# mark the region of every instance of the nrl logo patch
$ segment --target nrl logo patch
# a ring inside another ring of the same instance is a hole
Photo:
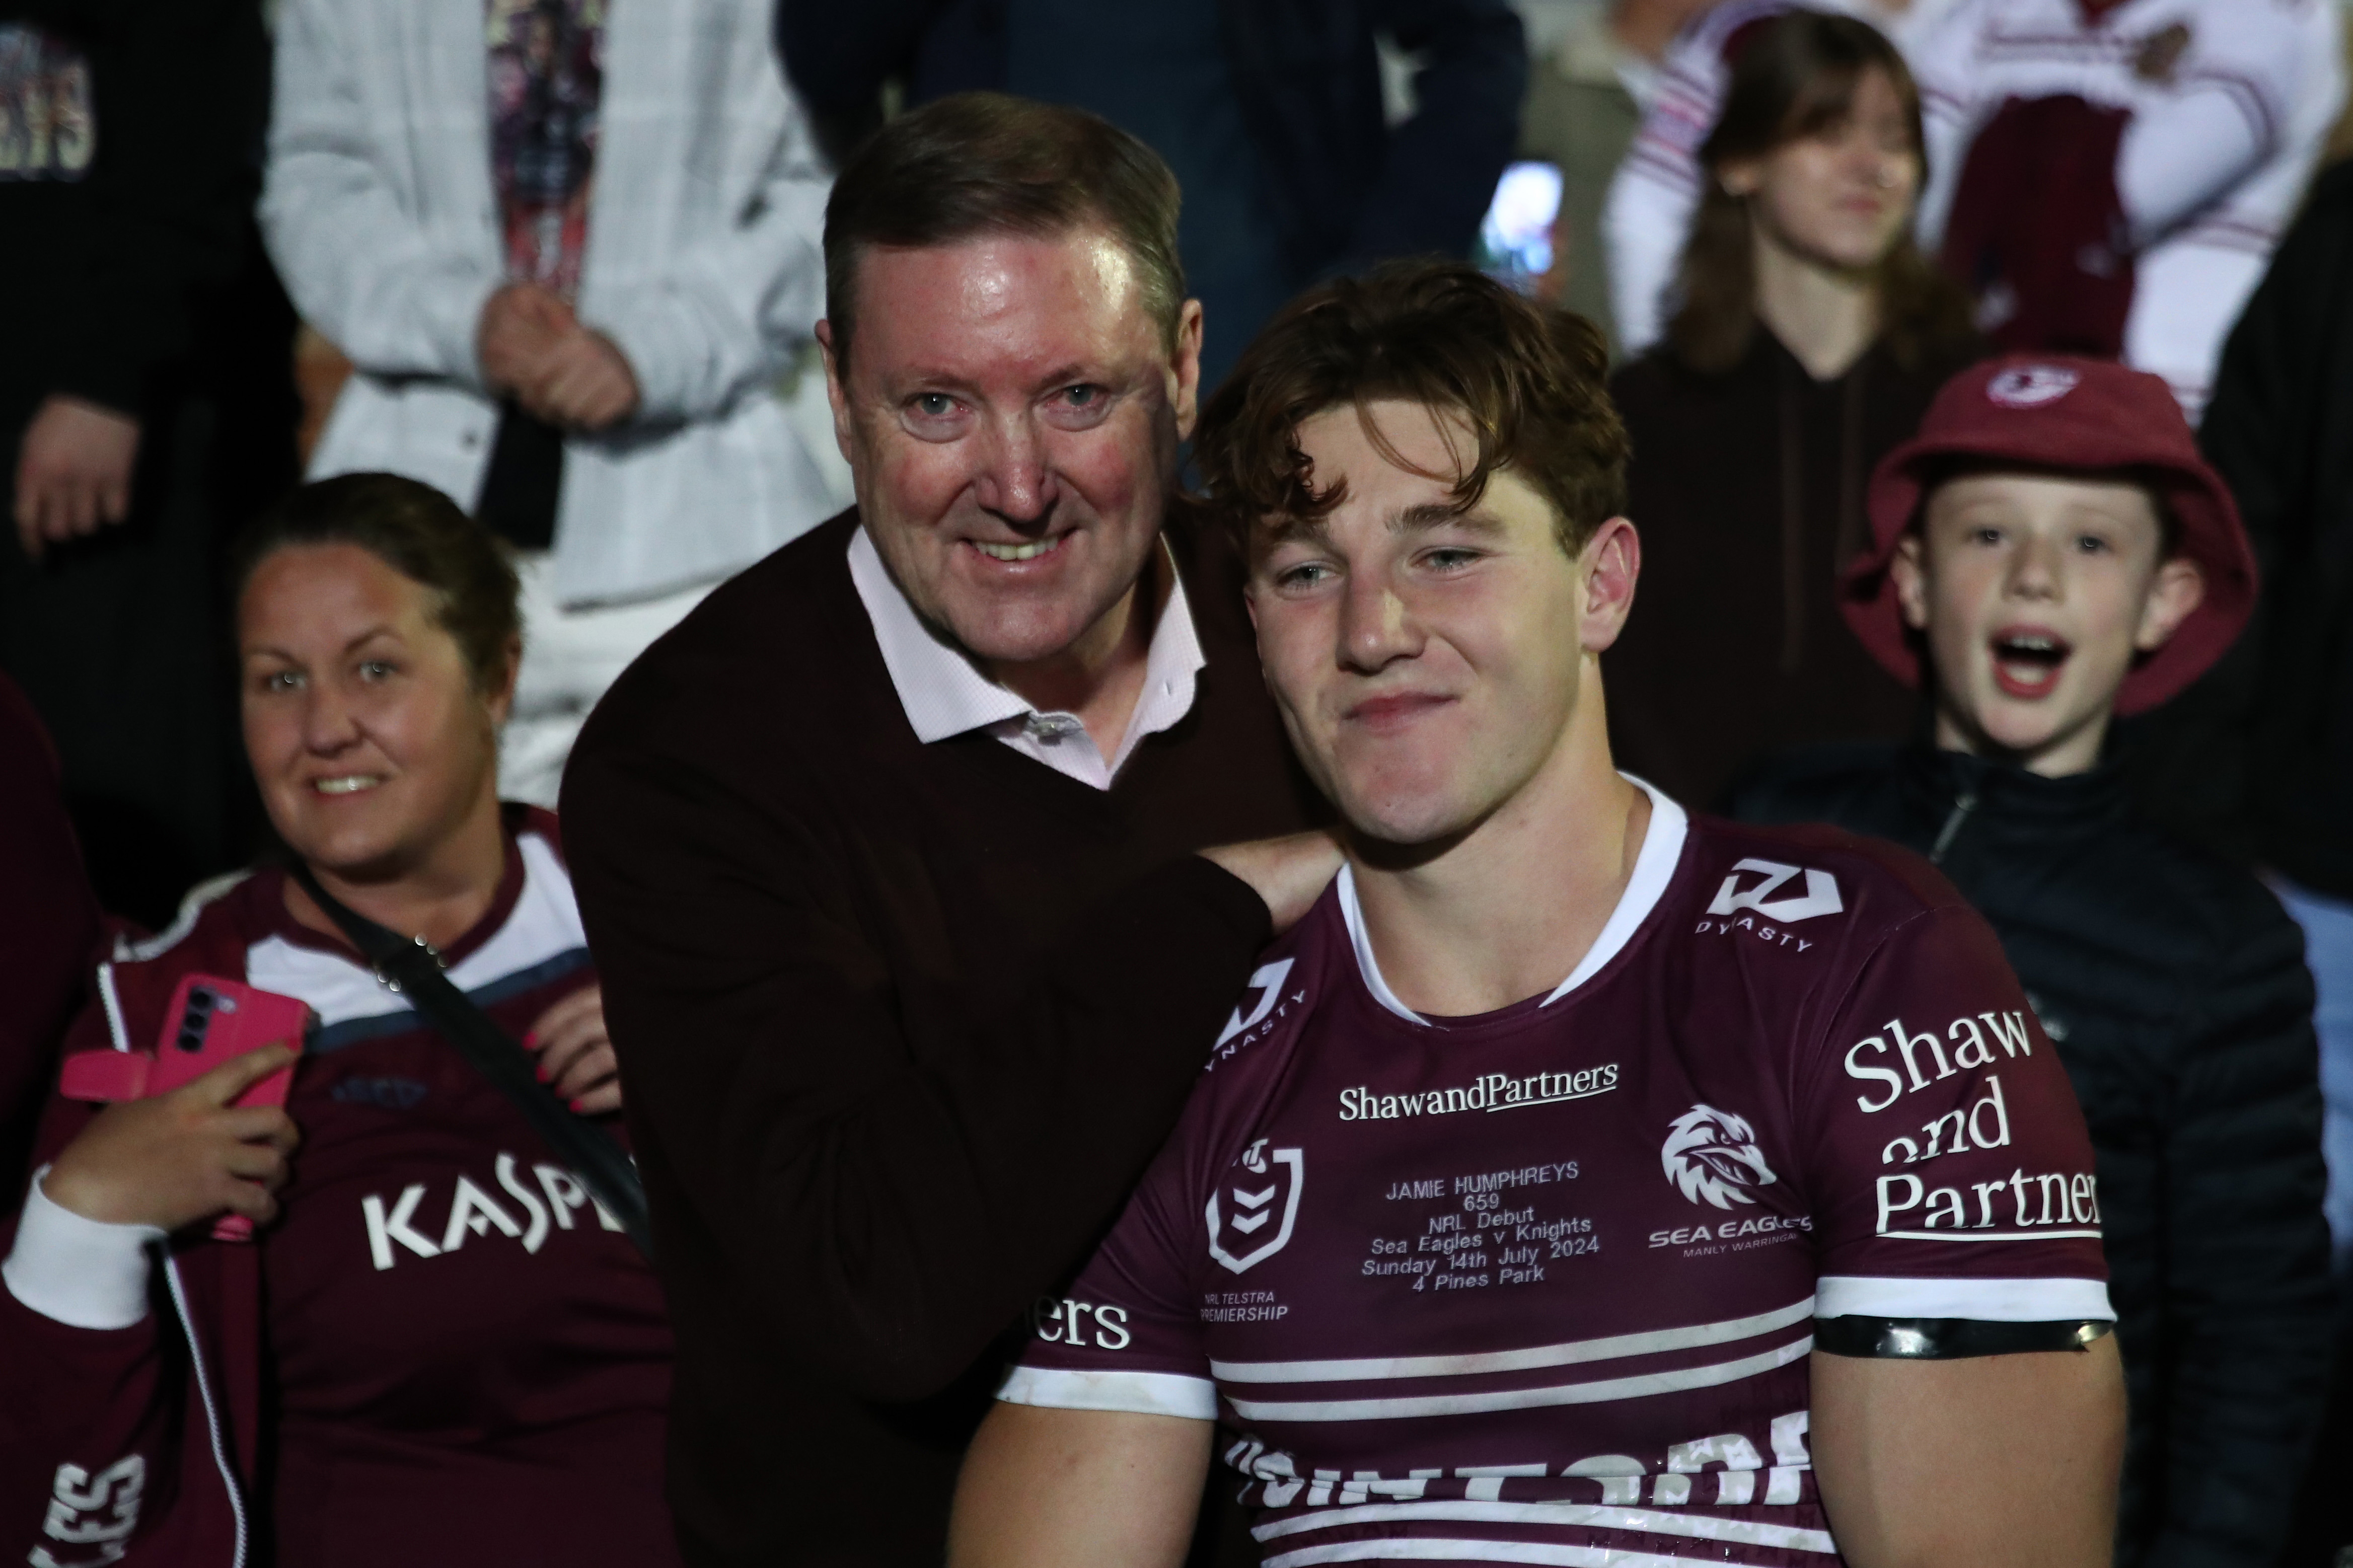
[[[1700,1104],[1672,1121],[1662,1152],[1664,1173],[1687,1200],[1728,1210],[1735,1205],[1753,1205],[1757,1200],[1745,1189],[1773,1184],[1777,1179],[1756,1143],[1754,1131],[1745,1118]]]
[[[1267,1140],[1261,1138],[1250,1144],[1229,1172],[1228,1179],[1208,1199],[1206,1212],[1211,1258],[1238,1275],[1282,1249],[1292,1237],[1303,1184],[1303,1152],[1296,1148],[1267,1150]],[[1230,1199],[1230,1214],[1222,1209],[1221,1201]]]

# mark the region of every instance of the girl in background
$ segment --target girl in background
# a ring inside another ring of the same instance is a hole
[[[1609,658],[1614,748],[1623,765],[1694,805],[1711,807],[1763,750],[1839,738],[1894,738],[1908,729],[1915,699],[1875,665],[1842,624],[1832,595],[1839,570],[1868,543],[1863,484],[1877,458],[1912,433],[1937,386],[1979,352],[1963,297],[1917,251],[1911,234],[1926,169],[1919,97],[1902,58],[1882,34],[1853,17],[1799,11],[1758,23],[1738,47],[1723,113],[1701,151],[1709,184],[1692,226],[1665,341],[1618,374],[1611,387],[1631,437],[1630,513],[1641,531],[1645,596],[1674,613],[1634,618]]]

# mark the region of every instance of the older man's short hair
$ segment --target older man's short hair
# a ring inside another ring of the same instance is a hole
[[[992,92],[967,92],[943,98],[888,123],[857,152],[839,174],[828,203],[823,244],[827,272],[827,307],[837,363],[846,365],[854,331],[858,263],[869,247],[929,248],[996,233],[1052,238],[1077,229],[1098,226],[1120,242],[1134,262],[1145,305],[1173,352],[1187,291],[1176,238],[1181,192],[1169,166],[1145,144],[1093,113]]]
[[[1624,510],[1630,444],[1606,388],[1607,348],[1598,329],[1579,316],[1535,305],[1462,263],[1430,260],[1384,263],[1363,277],[1336,279],[1293,300],[1250,342],[1203,414],[1194,453],[1208,507],[1230,527],[1252,558],[1289,522],[1322,518],[1344,499],[1339,484],[1318,487],[1297,437],[1302,424],[1325,410],[1398,399],[1460,416],[1472,448],[1460,453],[1453,503],[1467,511],[1497,470],[1509,469],[1551,503],[1562,548],[1574,558],[1604,521]],[[1376,447],[1404,467],[1376,427],[1366,425]]]

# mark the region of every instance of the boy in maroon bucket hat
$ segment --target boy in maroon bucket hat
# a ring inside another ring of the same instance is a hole
[[[2112,718],[2161,704],[2214,664],[2244,626],[2255,598],[2255,563],[2228,490],[2203,461],[2163,381],[2106,362],[2035,355],[1979,363],[1945,385],[1915,437],[1880,463],[1868,494],[1874,547],[1845,574],[1843,612],[1881,664],[1928,693],[1934,734],[1910,745],[1822,747],[1774,761],[1736,794],[1735,814],[1757,822],[1829,821],[1926,853],[1990,921],[2070,1074],[2091,1130],[2131,1412],[2116,1562],[2272,1563],[2281,1549],[2320,1413],[2331,1319],[2312,989],[2298,931],[2260,881],[2138,819],[2108,742]]]
[[[2191,433],[2161,378],[2096,360],[2011,357],[1976,365],[1945,385],[1914,438],[1889,454],[1874,472],[1868,501],[1875,547],[1843,574],[1844,614],[1866,648],[1899,679],[1918,686],[1924,638],[1940,677],[1935,692],[1940,743],[1968,731],[2040,774],[2078,772],[2097,756],[2111,715],[2137,713],[2174,696],[2221,657],[2242,628],[2255,603],[2255,563],[2228,489],[2200,457]],[[2064,567],[2035,562],[2031,535],[2073,557]],[[2068,579],[2065,589],[2041,581],[2052,569]],[[1944,586],[1932,609],[1931,579]]]

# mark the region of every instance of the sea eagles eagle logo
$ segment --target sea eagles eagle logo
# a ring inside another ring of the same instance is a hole
[[[1265,1138],[1250,1143],[1229,1172],[1227,1182],[1210,1195],[1206,1209],[1211,1258],[1237,1275],[1280,1250],[1292,1237],[1303,1184],[1303,1151],[1294,1148],[1268,1150]],[[1229,1196],[1233,1206],[1230,1215],[1221,1213],[1221,1200]]]
[[[2006,369],[1990,378],[1985,395],[1996,405],[2015,410],[2047,405],[2065,396],[2080,383],[2080,373],[2063,366],[2045,364],[2027,364]]]
[[[1756,1144],[1753,1130],[1744,1118],[1704,1105],[1696,1105],[1672,1121],[1662,1152],[1665,1175],[1691,1203],[1705,1202],[1722,1210],[1757,1202],[1745,1189],[1772,1184],[1777,1180]]]

